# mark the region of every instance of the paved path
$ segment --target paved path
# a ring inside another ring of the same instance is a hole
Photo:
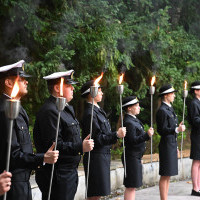
[[[170,183],[169,193],[168,200],[200,200],[200,197],[191,196],[190,193],[191,195],[192,186],[191,181],[182,181],[178,182],[174,182]],[[136,200],[160,200],[159,191],[159,187],[157,186],[153,186],[155,187],[151,187],[144,189],[143,189],[136,191]],[[123,196],[117,196],[119,197],[110,198],[109,200],[123,200]]]

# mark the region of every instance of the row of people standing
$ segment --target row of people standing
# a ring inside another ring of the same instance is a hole
[[[12,142],[11,149],[11,158],[10,169],[12,176],[11,188],[7,196],[7,200],[31,200],[32,198],[29,180],[31,171],[34,169],[36,170],[36,181],[42,193],[42,199],[46,200],[48,195],[52,164],[56,162],[53,178],[52,190],[50,200],[70,200],[74,199],[78,184],[78,177],[77,168],[83,153],[93,150],[94,144],[93,139],[89,139],[89,132],[84,134],[88,135],[82,140],[80,136],[80,126],[73,109],[69,104],[73,97],[73,84],[77,84],[73,79],[74,70],[64,72],[60,72],[54,73],[46,77],[48,87],[50,96],[46,101],[37,114],[33,133],[35,145],[37,150],[37,154],[33,154],[32,145],[29,131],[28,116],[21,105],[18,117],[14,121]],[[19,92],[15,99],[20,99],[28,93],[27,87],[28,83],[26,79],[28,76],[24,71],[23,65],[25,61],[20,61],[11,65],[0,67],[0,76],[2,96],[1,95],[0,113],[1,117],[0,124],[1,143],[0,146],[1,150],[0,157],[1,161],[0,166],[0,174],[5,169],[7,144],[8,122],[5,113],[5,100],[11,98],[11,93],[15,82],[18,82],[19,88]],[[61,78],[64,78],[63,91],[63,95],[66,99],[67,103],[61,115],[59,128],[57,151],[53,150],[56,144],[52,144],[55,140],[56,126],[58,114],[56,107],[56,98],[60,96],[60,84]],[[119,137],[124,137],[126,133],[126,128],[121,128],[116,132],[111,132],[108,120],[106,123],[101,124],[100,130],[104,124],[106,129],[101,133],[109,137],[99,139],[104,142],[109,146],[116,142]],[[110,152],[106,152],[106,157],[107,167],[106,172],[108,176],[105,182],[109,180],[110,164]],[[109,194],[110,190],[109,181],[106,186],[104,195]],[[100,148],[102,155],[105,155],[104,149]],[[10,178],[6,183],[8,188],[10,185]],[[101,116],[107,121],[105,113]],[[110,138],[110,142],[106,142],[106,138]],[[0,199],[4,199],[2,195]]]
[[[161,102],[161,104],[156,114],[157,131],[161,137],[159,145],[159,173],[160,177],[159,186],[161,200],[167,200],[170,180],[171,175],[172,176],[178,175],[178,157],[177,134],[186,130],[185,126],[182,123],[178,124],[178,118],[172,106],[172,104],[175,98],[175,94],[176,90],[169,84],[161,87],[159,91],[159,95]],[[127,175],[124,179],[125,191],[124,196],[124,200],[135,200],[135,188],[142,187],[142,168],[141,161],[145,148],[145,141],[149,139],[153,134],[153,130],[151,127],[146,134],[144,131],[143,126],[139,119],[136,117],[140,112],[139,102],[135,96],[124,98],[123,107],[126,112],[124,119],[124,124],[127,129],[127,134],[125,138],[126,154]],[[196,81],[191,84],[191,92],[194,98],[193,99],[188,106],[188,120],[191,126],[191,149],[190,158],[193,159],[191,173],[193,187],[191,195],[200,196],[200,125],[200,81]],[[122,157],[122,163],[123,161],[123,155]]]
[[[153,134],[153,129],[151,128],[145,133],[142,123],[135,117],[140,113],[139,100],[134,96],[125,98],[123,102],[123,108],[126,112],[124,120],[124,124],[127,128],[127,136],[126,138],[126,128],[119,128],[117,132],[112,132],[105,112],[96,104],[101,101],[103,94],[99,86],[98,94],[94,101],[93,140],[89,139],[89,127],[91,115],[91,105],[90,86],[94,83],[91,81],[87,82],[81,89],[82,95],[87,100],[87,104],[82,122],[83,128],[83,139],[80,138],[80,126],[78,121],[75,116],[73,109],[68,103],[72,100],[75,81],[73,79],[73,70],[62,73],[58,72],[45,77],[50,94],[50,96],[37,114],[34,130],[34,139],[37,151],[37,154],[33,154],[30,137],[28,129],[28,117],[24,109],[21,107],[20,113],[15,122],[12,145],[11,158],[12,185],[11,189],[8,193],[8,199],[32,200],[29,180],[31,169],[36,169],[36,181],[42,193],[42,200],[47,199],[51,170],[51,164],[56,162],[53,181],[51,199],[64,200],[73,200],[77,189],[78,181],[77,169],[82,153],[91,151],[90,171],[87,197],[90,199],[97,199],[110,193],[110,149],[112,144],[116,143],[117,139],[125,137],[126,155],[127,167],[127,176],[124,180],[125,189],[125,200],[135,199],[135,188],[142,186],[142,168],[141,161],[145,148],[145,141],[149,139]],[[185,130],[185,126],[181,124],[177,126],[177,118],[171,106],[175,96],[173,87],[168,85],[160,88],[160,94],[163,102],[157,113],[157,121],[158,131],[161,136],[159,148],[160,158],[160,189],[161,199],[166,199],[169,186],[169,177],[178,173],[177,169],[177,144],[176,139],[177,133]],[[0,126],[1,130],[1,160],[5,161],[7,140],[6,138],[7,128],[5,128],[7,123],[4,104],[5,98],[10,98],[11,91],[17,78],[20,86],[20,91],[17,98],[20,98],[27,94],[27,86],[26,75],[22,66],[25,61],[21,61],[12,65],[6,66],[0,68],[0,77],[3,93],[1,106],[1,122]],[[54,145],[51,144],[55,141],[56,125],[58,113],[55,102],[60,93],[60,77],[64,78],[63,95],[66,99],[67,103],[64,110],[61,114],[58,142],[58,151],[53,151]],[[87,176],[88,153],[84,153],[84,168]],[[5,169],[5,162],[3,162],[0,168],[1,172]],[[174,152],[173,156],[171,152]]]

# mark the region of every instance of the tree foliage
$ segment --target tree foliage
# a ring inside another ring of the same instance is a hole
[[[57,70],[74,69],[76,73],[76,79],[81,83],[76,88],[74,99],[72,103],[76,110],[78,118],[80,119],[83,107],[83,101],[80,96],[80,88],[83,83],[100,75],[101,71],[105,71],[103,81],[105,98],[102,104],[107,112],[112,111],[111,116],[114,127],[118,119],[119,107],[119,98],[115,90],[117,84],[118,74],[126,68],[125,81],[125,89],[124,96],[134,94],[138,96],[144,109],[140,116],[144,123],[150,124],[150,98],[148,91],[151,76],[155,74],[157,78],[156,87],[157,91],[162,84],[167,83],[171,83],[178,91],[176,100],[174,104],[180,119],[182,115],[183,102],[181,95],[183,88],[183,83],[185,79],[190,83],[195,80],[199,79],[198,75],[200,68],[200,38],[199,32],[200,6],[199,1],[195,0],[188,1],[182,0],[100,0],[0,0],[0,65],[5,65],[24,58],[27,62],[27,70],[34,76],[29,82],[29,93],[25,100],[25,105],[32,119],[44,100],[48,95],[46,84],[42,77]],[[154,101],[154,108],[156,111],[156,106],[157,92]]]

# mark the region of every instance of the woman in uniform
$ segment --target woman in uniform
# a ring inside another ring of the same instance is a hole
[[[146,132],[145,133],[143,125],[140,121],[136,116],[140,113],[140,109],[139,102],[136,96],[128,96],[130,97],[126,97],[123,101],[123,109],[124,109],[126,113],[123,121],[125,126],[127,130],[127,133],[125,139],[126,153],[125,151],[126,165],[126,172],[127,176],[124,179],[124,184],[126,188],[125,191],[124,196],[124,200],[134,200],[135,198],[135,188],[141,187],[142,185],[142,166],[141,159],[144,153],[145,149],[145,141],[149,140],[151,136],[152,136],[154,132],[153,128],[151,128]],[[124,157],[122,154],[122,161],[124,165]]]
[[[200,81],[196,81],[191,84],[191,93],[195,96],[188,107],[188,120],[191,126],[191,149],[190,158],[193,159],[192,165],[191,174],[192,179],[193,187],[191,195],[198,196],[200,196]]]
[[[94,99],[94,112],[92,130],[92,139],[94,140],[95,146],[93,150],[90,154],[89,178],[88,183],[88,189],[87,194],[88,200],[98,200],[102,196],[106,196],[110,194],[110,163],[111,157],[110,153],[111,145],[117,142],[117,139],[125,137],[126,132],[126,128],[119,128],[117,132],[112,132],[110,125],[105,112],[98,104],[102,99],[103,93],[100,86],[99,86],[97,95]],[[90,126],[92,107],[92,98],[90,94],[90,87],[94,85],[94,81],[88,81],[83,85],[81,89],[82,97],[85,98],[87,102],[85,107],[84,114],[82,120],[82,134],[83,140],[87,136],[90,131]],[[88,153],[85,153],[83,160],[85,174],[87,181],[88,159]]]
[[[159,184],[160,194],[161,200],[167,200],[170,178],[170,176],[174,176],[178,174],[178,158],[177,151],[178,153],[177,144],[177,133],[184,131],[185,131],[185,127],[186,126],[182,125],[182,121],[178,126],[178,120],[173,108],[171,104],[174,101],[175,95],[176,90],[170,85],[165,85],[160,88],[159,93],[162,102],[156,114],[157,131],[161,137],[159,145],[159,170],[160,180]]]

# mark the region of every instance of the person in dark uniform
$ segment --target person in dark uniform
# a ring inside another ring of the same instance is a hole
[[[171,104],[174,101],[175,95],[176,90],[169,84],[170,85],[165,85],[161,87],[159,91],[159,95],[161,98],[162,102],[156,114],[157,131],[161,137],[159,145],[159,170],[160,180],[159,184],[160,194],[161,200],[165,200],[167,199],[170,180],[170,176],[174,176],[178,174],[178,158],[177,151],[178,153],[177,144],[177,133],[184,131],[185,131],[185,127],[186,126],[182,125],[182,121],[178,126],[178,120],[173,108]]]
[[[192,179],[193,187],[191,195],[198,196],[200,196],[200,81],[196,81],[191,84],[191,93],[192,93],[194,97],[192,101],[190,103],[188,107],[188,120],[191,126],[191,136],[190,134],[191,142],[191,147],[190,158],[193,159],[191,171],[191,175]]]
[[[13,126],[13,130],[11,150],[10,166],[10,170],[12,174],[12,185],[10,190],[7,194],[7,200],[30,200],[32,199],[30,183],[29,182],[31,171],[36,168],[43,165],[43,163],[55,163],[58,158],[58,151],[52,151],[55,145],[51,143],[51,147],[46,153],[38,154],[33,154],[32,145],[29,130],[29,120],[26,112],[21,105],[18,117],[14,121]],[[4,171],[6,167],[7,147],[8,124],[8,120],[5,115],[5,103],[6,99],[10,99],[11,93],[15,82],[17,81],[19,87],[19,91],[15,99],[20,100],[28,92],[27,88],[28,82],[25,78],[28,77],[23,70],[24,61],[22,60],[14,64],[0,67],[0,84],[2,95],[0,99],[0,139],[0,174]],[[1,196],[0,199],[4,199]]]
[[[125,98],[124,99],[122,105],[123,109],[126,113],[123,121],[125,126],[127,130],[127,133],[125,139],[125,145],[126,149],[125,153],[126,165],[126,177],[124,177],[124,184],[126,188],[125,191],[124,196],[124,200],[134,200],[135,198],[135,188],[141,187],[142,185],[142,166],[141,159],[145,151],[145,141],[149,140],[151,136],[152,136],[154,132],[153,128],[151,128],[146,132],[145,133],[143,125],[141,122],[136,116],[140,113],[140,109],[139,102],[136,96],[130,96]],[[124,156],[122,153],[122,162],[124,165]]]
[[[92,137],[94,140],[95,146],[93,150],[90,155],[90,159],[89,176],[87,196],[89,200],[98,200],[102,196],[106,196],[110,194],[110,163],[111,157],[110,153],[111,145],[117,142],[117,139],[125,137],[126,132],[126,128],[119,128],[117,132],[112,132],[109,122],[107,118],[106,114],[103,109],[99,107],[98,102],[101,102],[103,94],[99,85],[97,96],[94,99],[94,112],[92,132]],[[83,116],[82,121],[82,138],[84,139],[90,131],[90,126],[92,106],[92,98],[90,94],[90,86],[93,86],[94,81],[88,81],[83,85],[81,89],[82,97],[85,98],[87,102],[85,107]],[[85,174],[87,180],[88,160],[88,152],[84,156],[83,161]]]
[[[4,194],[10,190],[11,184],[11,180],[12,174],[9,172],[4,171],[4,172],[0,174],[0,196]]]
[[[39,111],[36,118],[33,134],[36,148],[38,153],[46,152],[45,151],[53,141],[55,141],[57,122],[58,115],[58,111],[56,107],[56,97],[60,97],[60,86],[61,78],[64,78],[63,91],[63,95],[66,99],[67,104],[61,114],[58,137],[58,141],[57,148],[60,153],[58,161],[55,166],[54,175],[52,185],[51,200],[73,200],[77,189],[78,183],[78,174],[77,169],[83,152],[87,152],[92,150],[94,146],[93,140],[89,140],[89,134],[83,142],[80,137],[80,129],[78,120],[76,119],[73,107],[68,104],[73,98],[73,91],[74,89],[73,84],[77,84],[73,79],[74,70],[63,72],[57,72],[43,78],[47,80],[48,89],[51,95],[46,101]],[[36,171],[36,181],[42,193],[42,200],[47,200],[49,189],[51,170],[52,169],[50,165],[45,165]]]

